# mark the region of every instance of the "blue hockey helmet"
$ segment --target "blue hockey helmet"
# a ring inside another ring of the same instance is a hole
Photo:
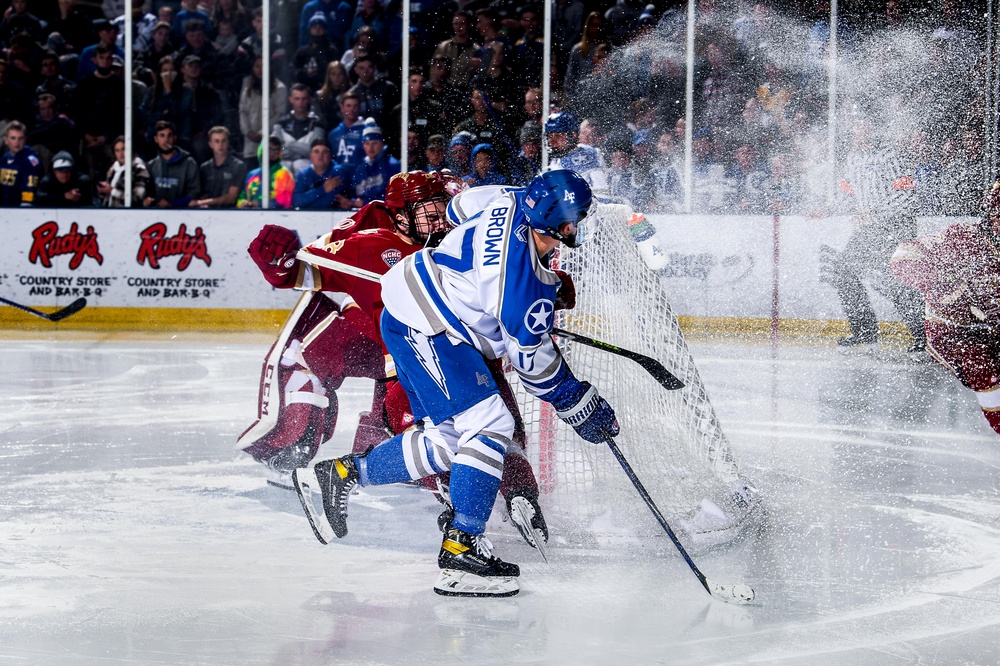
[[[580,120],[571,111],[560,111],[550,114],[547,119],[544,126],[546,134],[565,132],[579,132]]]
[[[568,222],[579,225],[590,209],[592,201],[592,191],[587,182],[572,170],[564,169],[549,171],[535,177],[528,185],[524,193],[525,214],[531,227],[537,232],[557,239],[572,247],[576,247],[576,234],[568,235],[560,233],[559,229],[563,224]]]

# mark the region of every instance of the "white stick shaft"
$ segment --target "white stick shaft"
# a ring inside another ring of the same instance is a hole
[[[307,252],[305,249],[300,249],[296,255],[297,259],[313,266],[320,267],[374,282],[380,282],[382,276],[377,273],[363,269]]]

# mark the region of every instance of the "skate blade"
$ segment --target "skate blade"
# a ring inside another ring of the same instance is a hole
[[[544,534],[539,530],[534,529],[530,522],[533,515],[533,509],[528,501],[519,497],[515,497],[511,503],[511,519],[513,523],[527,543],[538,551],[544,562],[548,563]]]
[[[298,468],[292,472],[292,479],[296,493],[315,536],[322,544],[326,545],[332,542],[334,538],[334,531],[327,518],[323,506],[322,493],[319,486],[319,482],[313,468]]]
[[[515,577],[485,577],[452,569],[443,569],[434,587],[435,593],[445,596],[466,597],[510,597],[519,593],[519,585]]]
[[[295,491],[295,486],[293,481],[291,472],[281,472],[266,466],[265,476],[266,484],[279,488],[291,491]]]

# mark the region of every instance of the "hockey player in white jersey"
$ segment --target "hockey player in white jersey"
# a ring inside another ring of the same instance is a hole
[[[611,198],[604,160],[599,150],[595,147],[578,143],[580,123],[579,119],[570,111],[559,111],[549,115],[544,125],[550,152],[549,170],[568,169],[577,173],[588,183],[594,197],[603,202],[610,202]]]
[[[646,265],[653,271],[661,271],[667,264],[668,256],[654,229],[641,212],[634,211],[627,205],[611,195],[605,165],[600,151],[595,147],[578,143],[580,122],[570,110],[551,113],[544,125],[550,151],[549,170],[571,169],[587,182],[595,199],[599,202],[595,212],[598,219],[592,221],[594,226],[616,220],[627,225]]]
[[[573,247],[592,202],[590,186],[575,173],[559,169],[534,178],[526,189],[506,192],[448,235],[437,249],[424,250],[404,259],[384,276],[382,331],[402,384],[426,426],[389,439],[363,455],[350,455],[294,471],[295,485],[316,537],[324,543],[347,534],[347,501],[353,487],[405,482],[450,470],[454,518],[447,527],[438,558],[441,573],[434,589],[440,594],[458,596],[508,596],[518,593],[519,567],[492,556],[492,546],[483,534],[499,488],[503,463],[514,429],[514,418],[503,403],[486,361],[506,355],[528,391],[553,405],[558,415],[588,441],[599,442],[619,431],[614,411],[589,383],[575,379],[550,336],[559,277],[547,267],[551,252],[562,242]]]

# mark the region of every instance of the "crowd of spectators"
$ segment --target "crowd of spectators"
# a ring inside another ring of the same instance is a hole
[[[539,169],[544,123],[550,110],[569,110],[584,121],[572,140],[598,148],[606,164],[609,194],[647,212],[682,212],[685,207],[686,3],[638,0],[555,0],[552,11],[551,109],[542,109],[542,6],[507,0],[435,0],[411,4],[410,68],[402,73],[402,2],[392,0],[274,0],[270,36],[269,152],[271,205],[308,209],[356,207],[382,195],[406,141],[410,168],[450,169],[471,184],[525,184]],[[5,157],[34,170],[17,182],[34,184],[31,198],[5,192],[2,205],[121,206],[124,201],[124,11],[127,4],[133,19],[133,69],[130,86],[134,149],[132,202],[135,206],[250,207],[260,205],[263,96],[263,15],[254,0],[104,0],[102,7],[74,0],[0,1],[0,129]],[[695,213],[803,213],[824,208],[837,168],[826,159],[829,2],[698,0],[690,193]],[[964,214],[982,184],[983,110],[974,97],[984,62],[975,11],[955,0],[929,0],[922,4],[885,0],[881,3],[843,3],[837,31],[845,91],[852,72],[864,70],[865,38],[889,27],[917,36],[929,58],[925,70],[877,94],[845,92],[838,101],[838,135],[850,139],[856,122],[882,121],[874,100],[892,97],[893,111],[922,121],[878,137],[912,163],[922,213]],[[407,133],[402,136],[402,94],[408,98]],[[24,135],[23,147],[7,138],[9,126]]]

